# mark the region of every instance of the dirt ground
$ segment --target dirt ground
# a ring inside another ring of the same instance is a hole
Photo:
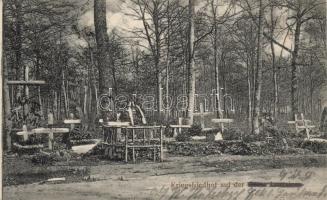
[[[216,156],[194,157],[167,157],[165,162],[159,163],[150,162],[131,164],[115,163],[104,161],[90,162],[85,166],[81,166],[75,163],[76,167],[86,167],[90,169],[89,178],[96,180],[91,182],[87,181],[54,184],[35,182],[25,184],[5,186],[3,190],[3,199],[13,200],[17,199],[50,200],[59,199],[64,200],[97,199],[104,199],[108,200],[115,199],[220,199],[224,200],[241,199],[247,200],[256,199],[327,199],[327,155],[289,155],[287,156],[267,156],[263,157],[257,156]],[[301,185],[296,187],[273,187],[275,183],[295,183]],[[267,187],[248,187],[249,182],[262,182]],[[41,171],[36,166],[31,169],[20,169],[22,174],[31,171]],[[49,170],[55,168],[64,168],[69,166],[48,166]],[[13,172],[7,166],[8,177]]]

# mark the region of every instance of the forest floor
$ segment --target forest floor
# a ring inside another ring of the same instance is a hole
[[[146,162],[140,162],[135,164],[115,162],[90,157],[83,159],[73,159],[68,162],[58,162],[50,166],[33,165],[27,157],[8,156],[4,158],[4,184],[3,195],[4,199],[31,199],[35,200],[42,199],[63,199],[67,200],[82,199],[231,199],[287,199],[291,198],[298,199],[327,199],[327,156],[318,154],[312,155],[248,156],[215,155],[196,157],[166,155],[165,161],[160,163]],[[248,187],[248,181],[300,183],[304,186],[291,188],[286,187]],[[66,180],[60,183],[44,182],[49,178],[58,178],[64,176]],[[182,187],[188,184],[188,188]]]

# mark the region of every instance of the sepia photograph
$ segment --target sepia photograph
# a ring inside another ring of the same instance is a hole
[[[232,200],[327,200],[327,59],[326,30],[327,0],[0,0],[0,20],[1,28],[0,53],[1,89],[0,146],[2,187],[0,199],[9,200]]]

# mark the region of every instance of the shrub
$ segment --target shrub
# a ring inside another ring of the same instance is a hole
[[[176,138],[176,141],[183,142],[192,140],[191,139],[191,137],[189,133],[185,131],[186,132],[182,131],[182,133],[178,134]]]
[[[232,128],[224,130],[223,134],[222,135],[223,139],[226,140],[238,140],[240,139],[243,134],[244,136],[244,133],[239,129]]]
[[[304,141],[300,144],[300,146],[301,148],[310,150],[314,152],[314,153],[318,153],[325,154],[327,153],[327,142],[319,141],[312,141],[306,140]]]
[[[192,124],[191,128],[189,128],[186,132],[191,136],[200,136],[201,134],[201,130],[202,132],[201,126],[197,124],[193,125]]]

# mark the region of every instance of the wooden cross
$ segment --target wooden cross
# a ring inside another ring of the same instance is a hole
[[[35,128],[37,129],[33,129],[32,132],[36,134],[48,134],[49,141],[48,139],[49,149],[52,150],[53,150],[53,146],[54,134],[59,133],[69,133],[69,129],[67,128]]]
[[[49,145],[49,149],[52,150],[53,150],[53,145],[54,133],[68,133],[69,131],[69,129],[67,128],[40,128],[32,129],[31,131],[27,131],[26,125],[23,126],[23,131],[17,132],[16,134],[20,136],[23,136],[25,142],[27,140],[29,135],[36,134],[48,134],[49,138],[49,142],[48,140]]]
[[[179,118],[178,121],[178,125],[170,125],[171,128],[173,128],[173,133],[174,131],[173,138],[176,138],[178,134],[180,134],[182,132],[182,128],[191,128],[191,125],[182,125],[182,122],[183,118]]]
[[[202,103],[200,103],[200,113],[194,113],[194,116],[200,116],[200,121],[201,129],[205,129],[205,122],[204,118],[205,116],[215,114],[212,112],[204,112],[204,107]]]
[[[65,119],[64,122],[64,124],[70,124],[70,130],[73,130],[75,126],[75,124],[80,124],[81,122],[81,120],[79,119]]]
[[[29,98],[29,90],[28,86],[37,86],[44,85],[45,83],[45,81],[41,80],[29,80],[29,66],[26,66],[25,68],[25,72],[24,79],[26,79],[22,81],[16,80],[8,80],[7,83],[9,85],[23,85],[25,88],[25,94],[26,98]],[[26,113],[23,114],[26,115],[27,115],[29,111],[28,105],[26,105],[27,107],[26,111],[24,110]]]
[[[29,66],[26,66],[25,68],[25,72],[24,79],[26,79],[22,81],[16,80],[8,80],[7,83],[9,85],[21,85],[25,86],[25,95],[28,99],[29,94],[29,90],[28,86],[31,85],[41,85],[45,84],[45,81],[41,80],[29,80]]]
[[[295,116],[295,120],[293,121],[288,121],[288,124],[294,124],[295,126],[296,133],[298,133],[302,130],[304,129],[308,140],[309,139],[311,138],[310,134],[310,130],[316,127],[314,125],[310,125],[308,124],[312,121],[308,120],[305,120],[304,117],[303,113],[301,113],[301,117],[299,120],[296,113]]]
[[[215,118],[211,120],[214,124],[215,123],[220,124],[220,125],[222,129],[222,134],[224,129],[224,124],[226,123],[228,124],[234,122],[234,119],[223,118],[219,119],[221,118]]]
[[[15,134],[18,134],[16,135],[23,136],[23,140],[26,141],[27,141],[29,135],[34,134],[33,131],[29,131],[27,130],[27,126],[25,125],[23,125],[23,131],[20,131]]]

